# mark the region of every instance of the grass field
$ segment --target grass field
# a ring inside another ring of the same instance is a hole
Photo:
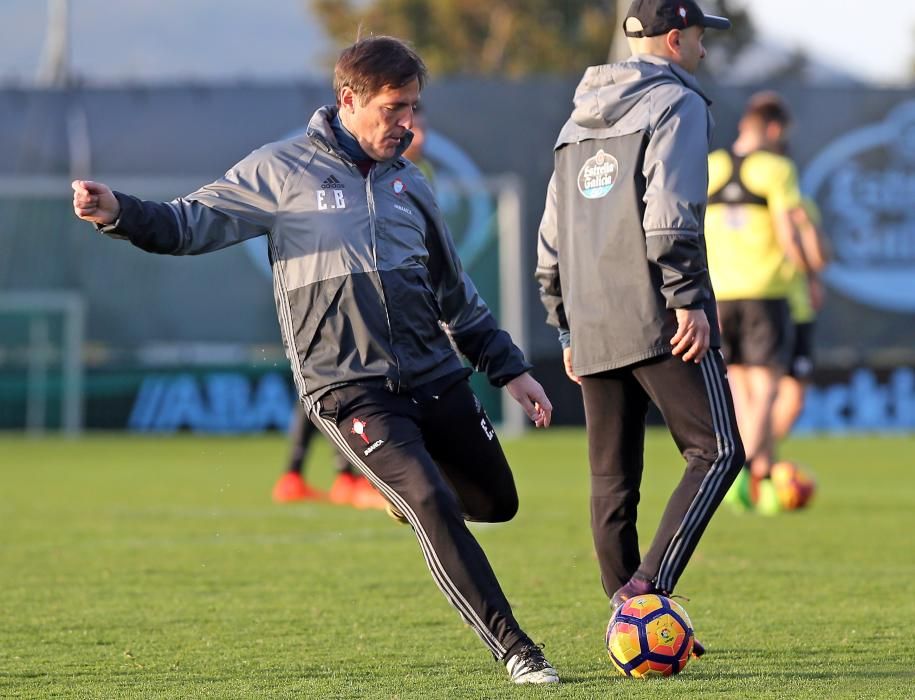
[[[882,698],[915,696],[915,608],[912,581],[915,576],[915,441],[911,438],[795,439],[783,453],[812,467],[818,477],[818,496],[809,511],[766,518],[721,511],[713,521],[678,588],[709,655],[672,680],[635,681],[614,675],[602,646],[607,613],[588,531],[587,467],[582,432],[554,430],[506,444],[521,492],[521,512],[511,524],[475,528],[524,628],[545,647],[565,682],[554,688],[515,687],[432,584],[411,531],[380,514],[326,505],[273,505],[268,494],[287,450],[283,437],[150,439],[118,436],[89,437],[78,441],[0,438],[0,697],[23,698],[542,698]],[[667,434],[651,434],[641,514],[644,546],[680,468]],[[331,481],[330,453],[323,443],[309,461],[314,480],[324,487]]]

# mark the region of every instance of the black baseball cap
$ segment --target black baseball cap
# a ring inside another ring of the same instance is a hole
[[[705,14],[694,0],[633,0],[622,26],[627,37],[638,38],[662,35],[674,29],[684,29],[691,26],[698,26],[715,29],[729,29],[732,25],[727,18]]]

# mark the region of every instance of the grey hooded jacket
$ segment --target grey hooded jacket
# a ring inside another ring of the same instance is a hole
[[[573,370],[581,376],[626,366],[671,352],[670,340],[677,328],[675,308],[704,308],[709,319],[712,348],[720,345],[716,308],[707,266],[703,225],[707,198],[707,161],[711,124],[707,100],[692,75],[677,66],[655,56],[641,55],[620,63],[588,67],[575,93],[573,113],[561,131],[554,149],[555,163],[539,233],[537,277],[549,324],[571,333]]]
[[[219,180],[170,203],[148,202],[116,192],[122,210],[117,221],[99,230],[111,236],[125,238],[146,251],[176,255],[208,253],[262,235],[268,236],[275,299],[283,339],[300,395],[309,409],[331,387],[354,383],[376,384],[396,392],[409,392],[468,374],[451,343],[479,370],[498,387],[531,368],[506,332],[501,331],[461,265],[430,188],[417,168],[399,155],[411,140],[406,138],[394,159],[373,164],[366,178],[339,147],[330,125],[337,108],[325,106],[314,114],[304,135],[264,146],[235,165]]]

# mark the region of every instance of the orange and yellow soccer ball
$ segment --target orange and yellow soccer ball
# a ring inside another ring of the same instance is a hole
[[[812,476],[796,464],[786,461],[782,461],[773,465],[770,474],[778,499],[783,510],[795,510],[805,507],[811,501],[816,489],[816,485]]]
[[[633,597],[623,603],[614,614],[609,623],[606,635],[606,645],[612,664],[620,673],[632,677],[669,676],[680,672],[687,665],[694,643],[694,634],[691,621],[682,606],[666,597],[650,594]]]

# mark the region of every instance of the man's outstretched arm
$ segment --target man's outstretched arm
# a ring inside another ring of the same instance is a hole
[[[77,180],[71,183],[74,191],[73,210],[79,218],[94,224],[104,234],[114,238],[127,239],[134,245],[148,252],[163,254],[177,254],[181,245],[182,237],[175,211],[168,204],[141,200],[132,196],[113,191],[105,184],[92,181]]]
[[[220,250],[273,230],[286,179],[296,168],[303,149],[281,142],[265,146],[253,152],[234,166],[221,178],[184,197],[168,202],[147,201],[119,192],[113,192],[107,185],[86,180],[73,181],[74,211],[78,217],[94,224],[107,236],[127,239],[134,245],[148,252],[176,255],[194,255]]]

